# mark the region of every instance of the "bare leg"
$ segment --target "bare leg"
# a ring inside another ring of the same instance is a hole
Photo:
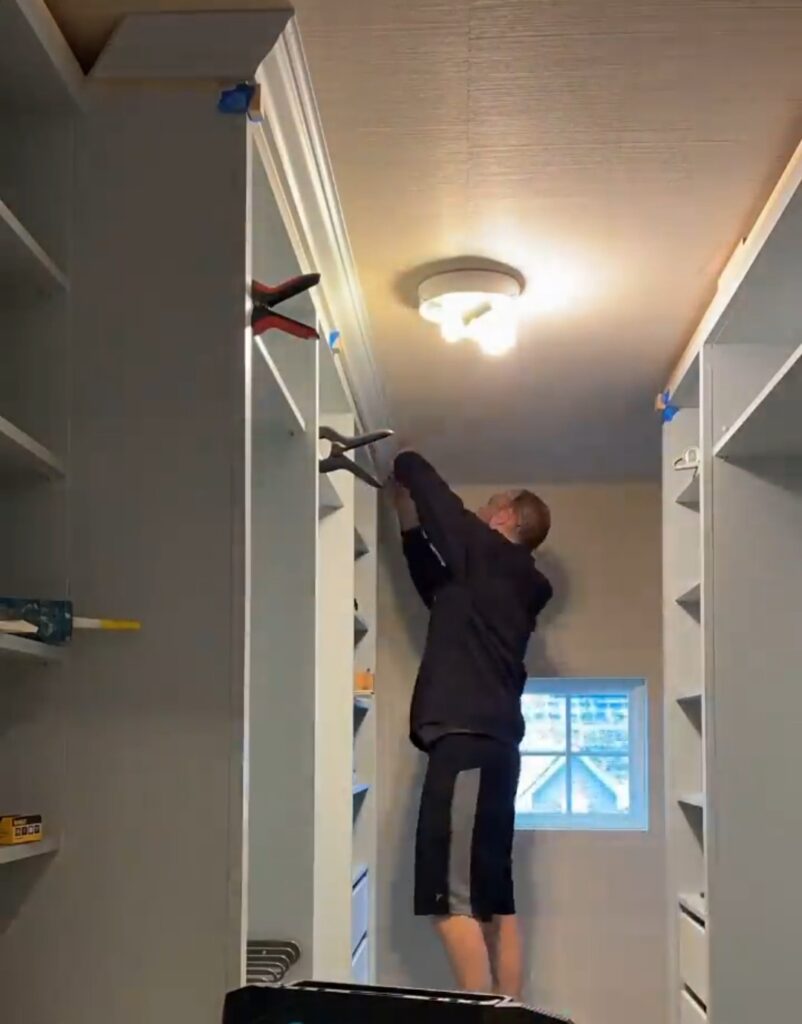
[[[473,918],[465,916],[450,916],[435,919],[435,925],[447,953],[458,986],[462,991],[477,992],[491,992],[492,982],[489,956],[482,925]]]
[[[522,947],[516,915],[497,915],[492,921],[483,926],[486,944],[490,954],[493,981],[495,990],[498,994],[508,996],[520,1001],[522,997]]]

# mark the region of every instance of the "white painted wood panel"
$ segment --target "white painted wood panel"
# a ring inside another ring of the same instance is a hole
[[[679,941],[679,969],[681,982],[688,986],[705,1005],[708,1000],[708,959],[707,936],[706,930],[685,913],[680,910],[678,935]]]
[[[252,940],[290,939],[300,944],[301,956],[290,977],[316,976],[314,877],[316,848],[325,838],[318,826],[315,801],[316,729],[316,666],[318,531],[317,485],[317,345],[269,333],[253,341],[255,367],[265,366],[267,357],[274,371],[271,377],[260,369],[254,374],[252,452],[252,598],[251,627],[248,935]],[[249,133],[252,252],[248,276],[274,284],[298,273],[298,265]],[[293,344],[284,351],[279,346],[283,340]],[[276,415],[266,415],[272,401]],[[283,386],[277,391],[274,383],[280,378]]]
[[[762,463],[754,471],[716,459],[713,465],[713,495],[715,516],[713,577],[715,674],[712,698],[709,774],[711,778],[711,870],[709,888],[712,1010],[729,1024],[746,1024],[759,1016],[794,1016],[802,994],[802,983],[794,950],[801,908],[796,881],[802,856],[802,814],[798,797],[798,724],[802,717],[802,692],[799,685],[802,648],[798,609],[802,608],[802,465],[786,460]]]
[[[352,818],[359,799],[354,796],[355,779],[353,758],[354,588],[354,559],[353,548],[355,480],[349,473],[337,473],[336,487],[344,508],[319,521],[317,673],[314,729],[316,734],[315,791],[315,812],[321,840],[315,855],[314,888],[315,914],[315,968],[317,977],[346,981],[350,978],[353,947],[351,942],[353,853]],[[354,430],[352,415],[326,413],[321,405],[321,422],[347,435]]]
[[[171,1016],[216,1024],[222,993],[240,979],[245,613],[244,552],[246,153],[243,125],[220,117],[201,93],[99,90],[80,132],[73,294],[71,386],[74,404],[70,452],[70,594],[82,612],[141,617],[144,629],[137,636],[76,636],[54,707],[64,714],[67,741],[55,749],[49,778],[59,777],[66,843],[25,902],[23,913],[3,938],[4,998],[39,1019],[71,1024],[97,1017],[126,1024]],[[48,984],[42,984],[41,964],[48,963]]]
[[[202,79],[237,82],[252,79],[258,67],[274,45],[292,13],[289,8],[284,10],[129,14],[123,17],[92,70],[93,78],[152,79]]]
[[[700,444],[699,367],[692,367],[686,377],[694,381],[698,391],[686,393],[687,404],[672,421],[663,425],[663,489],[664,703],[666,816],[666,852],[668,900],[673,912],[679,905],[680,893],[702,891],[706,884],[703,805],[704,775],[703,694],[704,672],[700,585],[689,586],[689,581],[702,579],[702,530],[699,506],[702,470],[676,470],[673,463],[691,447]],[[679,919],[675,911],[668,918],[670,962],[669,1017],[673,1024],[678,1019],[680,992],[679,943]]]

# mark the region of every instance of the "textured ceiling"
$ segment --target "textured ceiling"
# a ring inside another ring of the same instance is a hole
[[[593,480],[656,475],[659,438],[652,400],[712,294],[717,274],[740,236],[748,229],[802,133],[802,2],[745,0],[320,0],[297,0],[296,7],[373,329],[376,352],[397,425],[434,454],[449,474],[463,482],[490,480]],[[422,267],[465,254],[515,265],[528,279],[520,341],[515,354],[493,361],[471,346],[446,346],[410,305]],[[87,57],[108,31],[111,9],[154,9],[159,0],[52,0],[52,7],[77,50]],[[165,7],[222,7],[224,2],[167,0]],[[234,1],[232,7],[272,5]]]

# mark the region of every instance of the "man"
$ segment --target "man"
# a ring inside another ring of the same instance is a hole
[[[525,730],[519,702],[526,676],[523,658],[538,615],[553,594],[548,580],[535,568],[532,552],[543,542],[550,528],[550,510],[539,497],[525,490],[495,494],[477,514],[470,513],[422,455],[406,450],[397,455],[394,466],[395,498],[409,571],[420,596],[430,610],[428,634],[411,706],[411,740],[430,757],[421,799],[416,841],[415,914],[433,918],[460,988],[470,991],[496,991],[519,999],[521,995],[522,956],[513,895],[512,856],[515,798],[520,767],[519,746]]]

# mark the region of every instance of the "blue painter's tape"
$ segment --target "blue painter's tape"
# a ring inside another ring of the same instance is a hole
[[[670,395],[668,389],[662,393],[661,422],[664,424],[672,421],[680,409],[670,402]]]
[[[328,342],[330,349],[334,350],[337,343],[341,336],[340,332],[337,330],[333,330],[329,335]]]
[[[217,108],[219,112],[226,114],[248,114],[250,104],[255,92],[255,85],[247,83],[240,83],[236,86],[221,91]]]

